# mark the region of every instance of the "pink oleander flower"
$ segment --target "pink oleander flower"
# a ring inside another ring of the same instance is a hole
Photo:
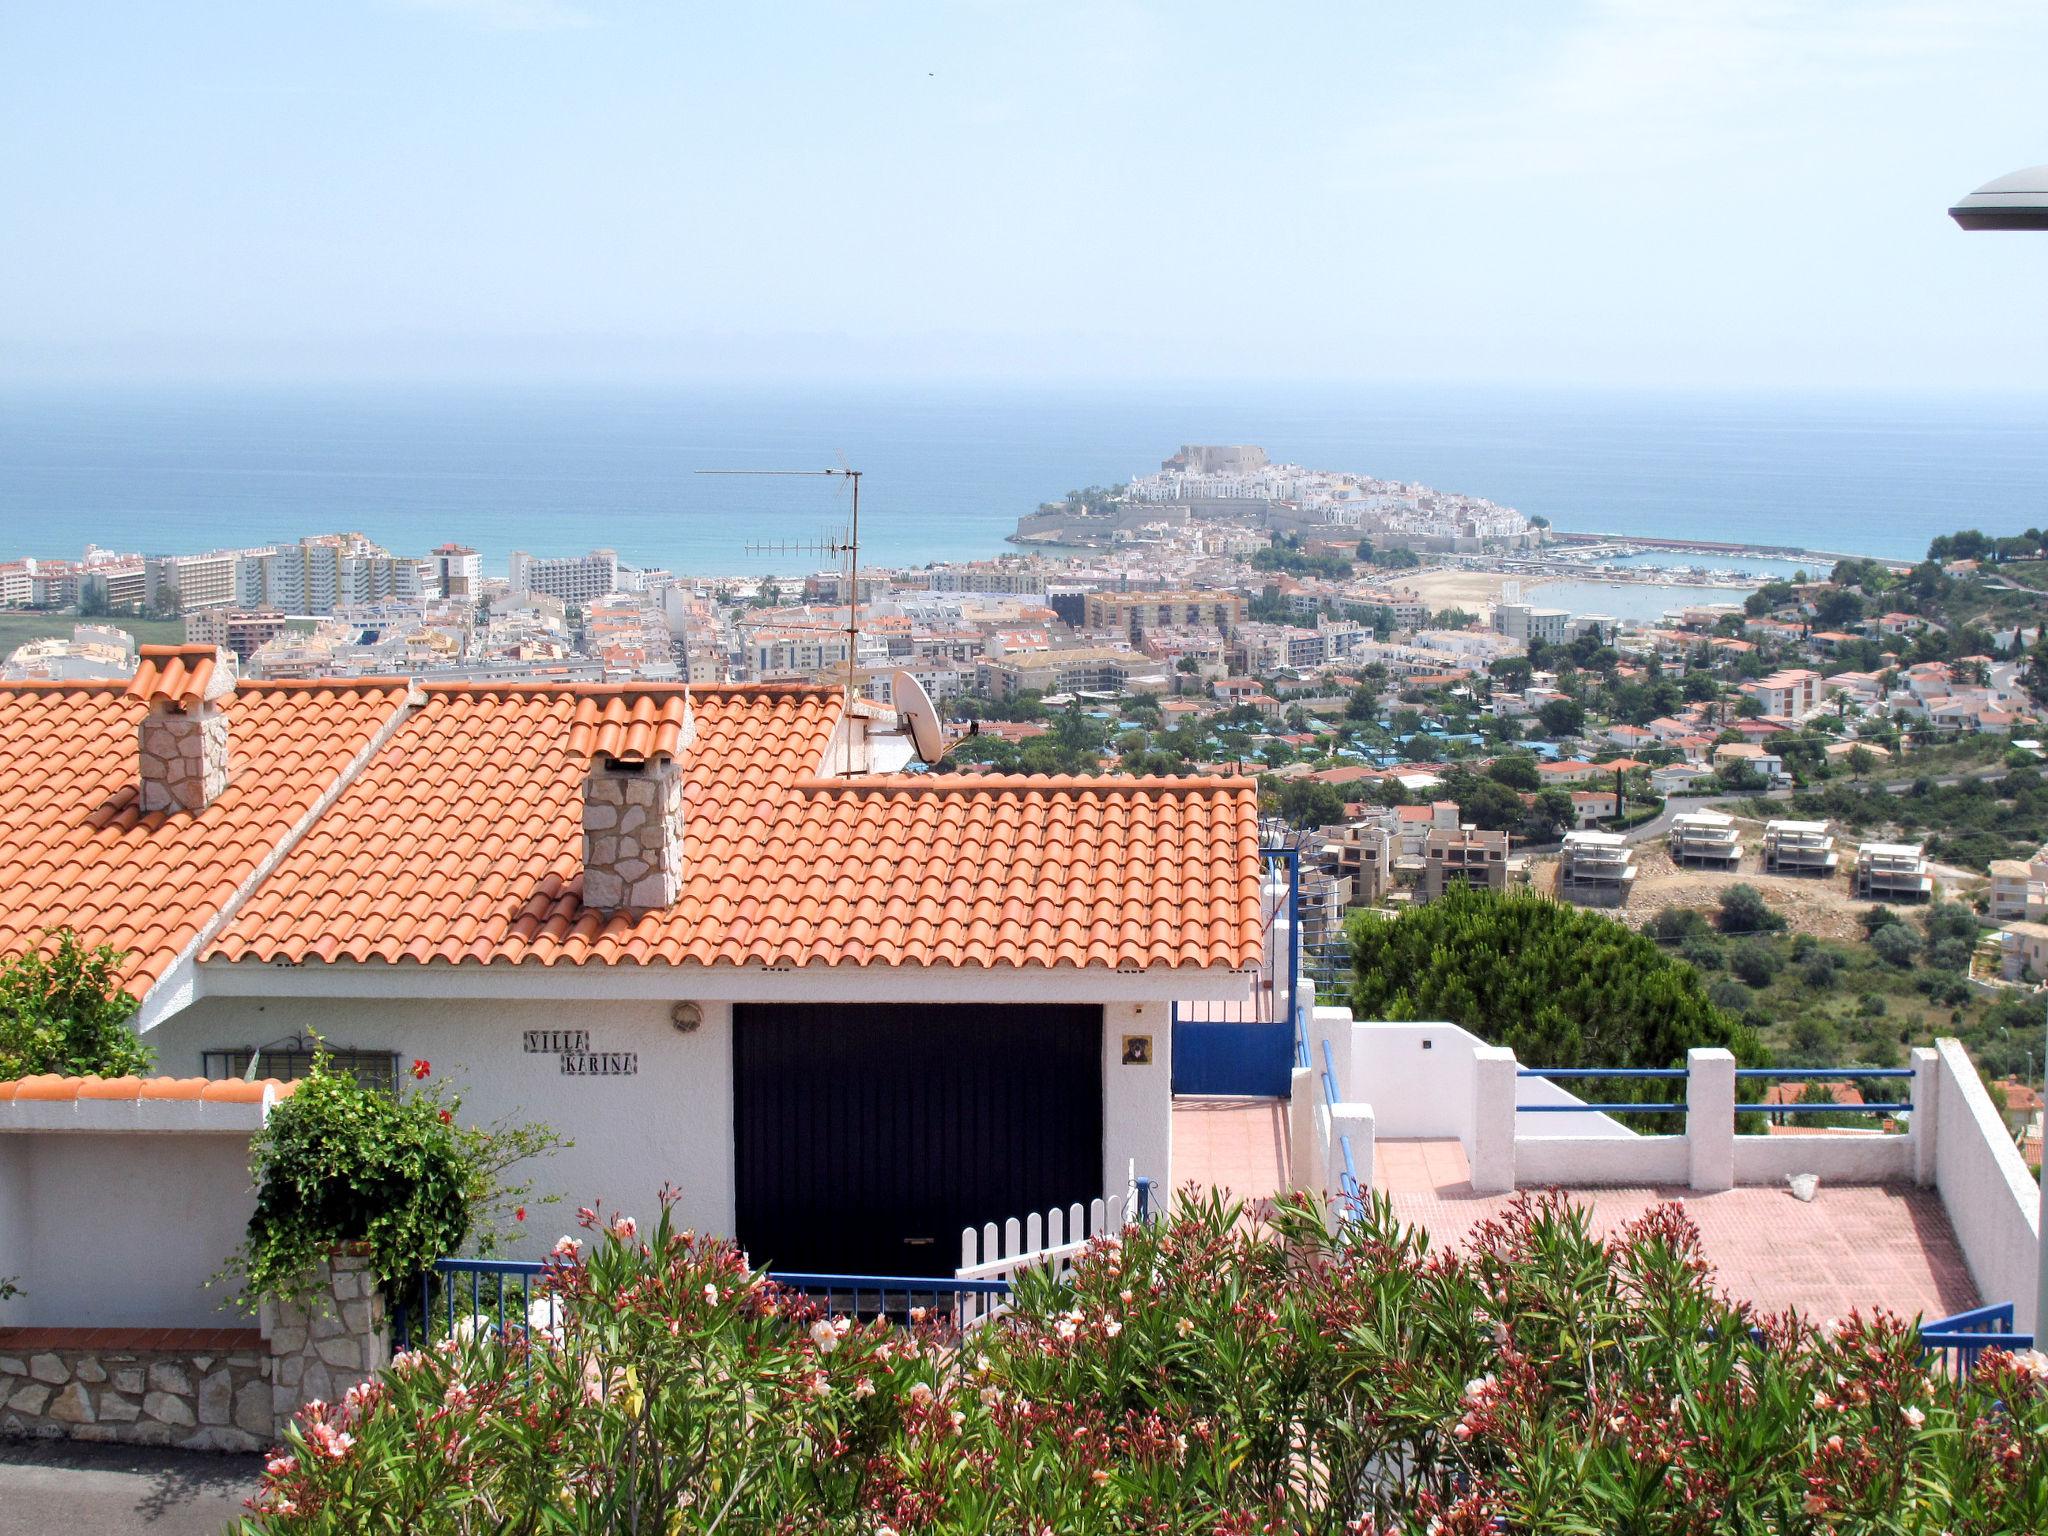
[[[581,1241],[565,1234],[558,1239],[551,1252],[552,1257],[559,1259],[574,1259],[580,1256]]]
[[[621,1242],[629,1242],[637,1236],[637,1224],[633,1218],[624,1214],[614,1218],[610,1227],[612,1235]]]

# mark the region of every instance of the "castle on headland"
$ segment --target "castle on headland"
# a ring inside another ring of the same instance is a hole
[[[1030,544],[1105,545],[1137,529],[1211,521],[1247,524],[1273,532],[1313,537],[1318,530],[1338,529],[1380,543],[1426,551],[1467,551],[1522,547],[1539,542],[1536,528],[1520,513],[1485,500],[1419,485],[1272,462],[1264,449],[1254,445],[1184,445],[1154,473],[1134,477],[1117,499],[1105,504],[1048,506],[1021,519],[1011,541]]]

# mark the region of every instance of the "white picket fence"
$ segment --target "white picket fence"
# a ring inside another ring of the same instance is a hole
[[[1012,1217],[999,1226],[992,1222],[962,1231],[962,1262],[954,1276],[959,1279],[999,1279],[1013,1283],[1021,1270],[1042,1266],[1063,1274],[1092,1239],[1118,1233],[1136,1211],[1137,1196],[1134,1188],[1125,1194],[1029,1215],[1021,1220]],[[1001,1314],[1007,1303],[996,1295],[969,1295],[959,1298],[962,1326],[970,1326]]]

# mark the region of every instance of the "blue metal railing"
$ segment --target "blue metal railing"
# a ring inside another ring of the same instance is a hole
[[[1958,1383],[1965,1381],[1975,1368],[1979,1355],[1989,1347],[2014,1350],[2033,1348],[2034,1335],[2013,1332],[2014,1308],[2010,1301],[1982,1307],[1920,1325],[1919,1337],[1924,1359],[1937,1357],[1944,1374],[1952,1374]]]
[[[1561,1079],[1688,1080],[1688,1069],[1521,1068],[1516,1075],[1521,1078]],[[1573,1104],[1516,1104],[1516,1113],[1589,1113],[1614,1114],[1683,1113],[1688,1107],[1683,1101],[1654,1102],[1589,1102]]]
[[[554,1325],[559,1317],[553,1298],[535,1289],[547,1266],[540,1261],[443,1258],[421,1279],[416,1297],[401,1305],[392,1321],[394,1347],[402,1350],[455,1334],[462,1323],[509,1337],[508,1330]],[[1009,1293],[1009,1282],[1000,1278],[966,1279],[949,1276],[894,1276],[769,1270],[768,1281],[818,1300],[829,1309],[861,1316],[906,1314],[917,1307],[956,1309],[965,1298],[1003,1298]],[[1148,1223],[1154,1214],[1155,1180],[1139,1176],[1133,1180],[1135,1221]],[[444,1326],[438,1335],[433,1324],[438,1313]]]
[[[1294,847],[1261,847],[1263,925],[1260,968],[1249,1000],[1173,1001],[1168,1017],[1173,1030],[1172,1087],[1179,1094],[1222,1094],[1283,1098],[1290,1092],[1290,1054],[1286,1026],[1301,1006],[1300,891],[1300,852]]]
[[[1786,1068],[1739,1068],[1735,1075],[1738,1080],[1808,1081],[1911,1080],[1917,1075],[1914,1068]],[[1895,1114],[1912,1112],[1913,1104],[1909,1101],[1891,1101],[1848,1104],[1826,1101],[1814,1103],[1792,1103],[1772,1104],[1738,1103],[1738,1111],[1761,1111],[1774,1115],[1783,1114],[1843,1113]]]

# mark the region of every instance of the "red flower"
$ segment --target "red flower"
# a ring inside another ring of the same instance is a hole
[[[411,1065],[411,1074],[414,1080],[422,1080],[429,1076],[431,1069],[430,1062],[424,1059],[414,1059]]]
[[[526,1218],[526,1209],[523,1205],[516,1208],[514,1214],[515,1221],[523,1223]]]
[[[452,1123],[452,1112],[444,1108],[438,1112],[440,1121],[444,1124],[448,1124]]]

